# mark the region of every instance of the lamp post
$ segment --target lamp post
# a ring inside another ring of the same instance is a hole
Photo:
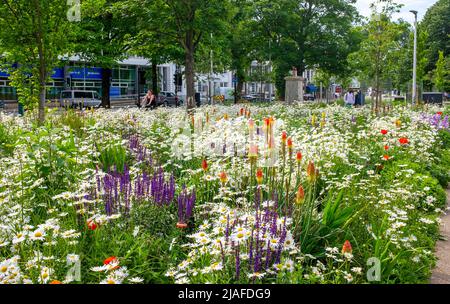
[[[268,69],[269,77],[269,103],[273,102],[272,101],[272,70],[271,53],[271,41],[269,38],[269,65]]]
[[[213,99],[214,82],[213,77],[213,51],[212,47],[213,39],[213,35],[211,32],[210,37],[211,37],[211,41],[210,60],[210,68],[209,87],[209,95],[210,103],[212,106],[214,102]]]
[[[414,15],[415,19],[414,24],[414,43],[413,64],[413,76],[412,95],[412,102],[413,106],[416,102],[417,98],[417,16],[418,12],[414,10],[409,11]]]

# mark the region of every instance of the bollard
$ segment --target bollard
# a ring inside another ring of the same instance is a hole
[[[18,104],[18,112],[20,116],[23,116],[24,114],[24,107],[22,103],[20,101]]]

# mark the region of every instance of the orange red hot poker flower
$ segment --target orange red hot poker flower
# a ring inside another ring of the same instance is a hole
[[[287,140],[287,145],[289,149],[292,149],[293,145],[293,141],[291,137],[290,136]]]
[[[299,206],[304,201],[305,195],[304,189],[302,185],[300,185],[297,191],[296,196],[296,202]]]
[[[249,146],[249,150],[248,157],[251,158],[257,158],[258,156],[258,146],[254,144],[252,144]]]
[[[292,157],[293,151],[293,142],[291,137],[290,136],[287,140],[288,153],[290,158]]]
[[[342,254],[351,254],[352,252],[352,248],[351,243],[347,240],[346,240],[343,245],[342,250]]]
[[[314,182],[317,178],[318,174],[319,174],[318,169],[316,169],[313,161],[310,161],[307,167],[307,177],[310,182]]]
[[[222,184],[225,184],[226,183],[228,179],[227,174],[223,171],[219,174],[219,178]]]
[[[301,152],[297,152],[296,157],[297,162],[300,163],[302,159],[302,153]]]
[[[286,143],[287,138],[287,134],[286,131],[283,131],[282,134],[282,142],[284,146]]]
[[[257,182],[259,185],[262,184],[263,180],[263,173],[262,169],[259,168],[256,173],[256,178]]]
[[[206,160],[204,158],[202,161],[202,169],[206,172],[208,168],[208,165]]]

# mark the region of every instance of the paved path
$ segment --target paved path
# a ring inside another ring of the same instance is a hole
[[[446,215],[442,217],[442,222],[441,231],[442,239],[437,242],[436,250],[436,254],[438,258],[437,262],[436,267],[433,271],[431,279],[431,284],[450,284],[450,211],[447,209]],[[450,208],[450,189],[447,189],[447,203]]]

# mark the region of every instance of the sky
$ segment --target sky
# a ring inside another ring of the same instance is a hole
[[[418,11],[418,20],[420,21],[426,13],[427,9],[431,7],[438,0],[395,0],[394,2],[405,5],[402,8],[400,13],[394,15],[394,18],[399,19],[401,18],[411,23],[414,22],[414,15],[408,11],[413,10]],[[356,6],[361,14],[364,16],[370,16],[371,11],[370,9],[370,5],[374,0],[357,0]]]

